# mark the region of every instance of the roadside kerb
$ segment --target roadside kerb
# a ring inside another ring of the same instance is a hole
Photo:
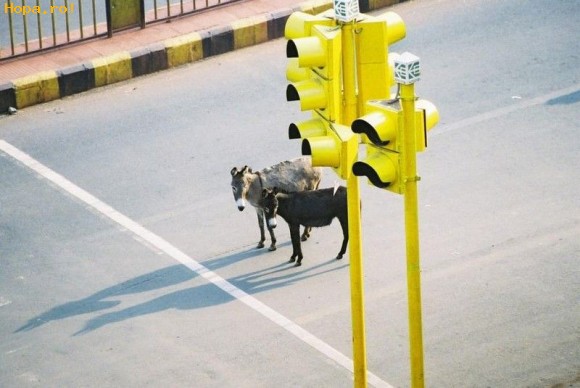
[[[19,109],[83,92],[91,89],[193,62],[216,55],[283,37],[285,23],[292,13],[298,11],[314,14],[320,13],[332,7],[332,0],[316,0],[298,4],[296,7],[284,9],[235,21],[230,24],[190,33],[129,51],[125,51],[95,59],[59,70],[47,71],[19,78],[7,83],[0,85],[0,114],[8,112],[10,107]],[[361,10],[365,12],[395,4],[406,0],[367,0],[360,2]]]

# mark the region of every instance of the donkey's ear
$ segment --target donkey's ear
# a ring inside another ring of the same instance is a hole
[[[241,171],[242,174],[244,174],[248,172],[249,168],[247,165],[243,167]]]
[[[236,175],[238,171],[237,167],[233,167],[235,168],[232,168],[231,173],[232,176],[235,176]]]
[[[267,189],[263,189],[262,192],[262,198],[266,198],[268,195],[269,194],[269,190]]]

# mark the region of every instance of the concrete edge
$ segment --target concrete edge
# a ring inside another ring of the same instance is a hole
[[[272,12],[235,21],[230,24],[196,32],[173,38],[128,52],[121,52],[108,56],[96,58],[87,62],[61,69],[42,72],[28,76],[22,77],[0,85],[0,114],[7,113],[10,107],[19,109],[83,92],[88,90],[190,63],[213,56],[283,37],[285,24],[289,16],[296,11],[317,14],[332,8],[332,0],[311,0],[299,4],[293,8],[281,9]],[[361,12],[366,12],[390,6],[408,0],[359,0]]]

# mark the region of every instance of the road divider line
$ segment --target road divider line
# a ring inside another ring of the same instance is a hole
[[[143,240],[149,248],[155,248],[171,257],[233,297],[259,313],[337,363],[337,364],[354,373],[352,360],[292,321],[207,268],[170,243],[124,215],[59,174],[39,162],[24,152],[4,140],[0,140],[0,150],[61,189],[79,200],[95,211],[121,226],[126,230]],[[394,387],[368,371],[368,383],[375,387],[386,388]]]

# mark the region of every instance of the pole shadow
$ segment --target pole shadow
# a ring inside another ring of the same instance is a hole
[[[580,101],[580,91],[576,91],[565,95],[548,100],[545,104],[548,105],[568,105],[576,103]]]

